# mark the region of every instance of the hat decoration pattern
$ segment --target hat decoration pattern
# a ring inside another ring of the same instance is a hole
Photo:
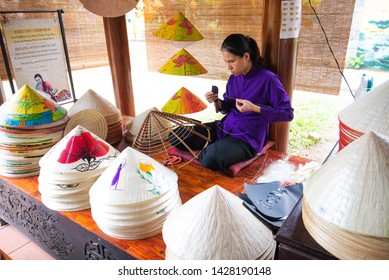
[[[161,193],[161,188],[155,181],[153,177],[153,171],[155,171],[155,169],[152,163],[144,162],[139,162],[139,169],[136,170],[137,174],[139,174],[140,178],[145,181],[150,185],[153,187],[150,189],[148,189],[148,192],[152,193],[154,195],[160,195]]]
[[[3,110],[0,113],[0,125],[8,127],[31,127],[50,123],[58,121],[65,117],[67,114],[67,110],[53,101],[45,98],[31,88],[27,85],[24,85],[19,91],[18,95],[14,95],[2,105]]]
[[[103,156],[107,154],[109,150],[109,145],[102,141],[93,137],[91,133],[88,131],[80,128],[75,135],[71,137],[67,144],[65,148],[61,153],[58,159],[58,162],[64,164],[70,164],[78,161],[81,159],[85,161],[73,168],[80,172],[84,172],[98,168],[102,161],[110,158],[111,156],[104,158]]]

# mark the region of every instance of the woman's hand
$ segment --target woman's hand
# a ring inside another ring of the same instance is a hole
[[[258,106],[254,104],[248,100],[242,99],[236,99],[236,106],[239,111],[243,113],[244,112],[252,111],[255,112],[260,113],[261,109],[260,106]]]
[[[215,107],[215,109],[216,113],[220,112],[222,106],[222,102],[221,101],[218,97],[218,93],[215,93],[211,91],[205,94],[205,97],[209,103],[214,103]]]
[[[205,95],[206,100],[210,103],[213,103],[217,101],[218,99],[218,93],[216,93],[209,91],[211,92],[207,92]]]

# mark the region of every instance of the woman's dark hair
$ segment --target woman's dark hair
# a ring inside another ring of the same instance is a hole
[[[240,57],[243,57],[245,53],[249,53],[251,59],[253,63],[261,67],[266,67],[266,62],[264,58],[260,55],[260,51],[258,46],[256,42],[252,37],[246,36],[242,34],[231,34],[225,38],[222,44],[221,48],[231,53]]]

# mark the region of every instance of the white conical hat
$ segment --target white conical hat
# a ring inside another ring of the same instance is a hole
[[[274,250],[274,239],[271,231],[247,209],[243,205],[241,199],[219,186],[215,185],[192,198],[169,215],[166,220],[162,232],[164,241],[169,251],[175,256],[182,259],[195,259],[199,260],[222,259],[245,259],[247,260],[260,258],[265,255],[269,257],[269,250]]]
[[[144,202],[148,204],[152,201],[157,199],[172,189],[178,189],[177,182],[178,178],[176,173],[150,157],[130,147],[126,147],[115,160],[101,175],[91,188],[90,193],[91,200],[97,203],[109,205],[130,205]]]
[[[54,146],[40,159],[39,164],[41,168],[59,174],[65,174],[72,177],[85,178],[85,179],[95,174],[101,173],[104,169],[108,167],[111,163],[119,154],[117,150],[100,138],[81,126],[77,126],[71,131],[60,141]]]
[[[347,146],[335,155],[335,157],[328,161],[313,174],[306,182],[303,195],[307,203],[312,210],[317,215],[337,226],[348,231],[360,234],[379,237],[389,237],[389,161],[389,137],[372,132],[368,132]]]
[[[95,110],[101,113],[106,119],[108,125],[111,125],[112,123],[121,119],[120,114],[120,110],[117,108],[110,102],[94,91],[90,89],[82,95],[74,104],[68,111],[68,115],[71,117],[79,112],[84,110],[89,109]],[[116,117],[119,116],[119,118]]]
[[[389,238],[385,238],[373,237],[354,233],[340,228],[335,225],[328,222],[314,212],[310,208],[303,196],[302,205],[302,218],[305,226],[310,235],[315,239],[315,241],[328,251],[339,259],[356,260],[360,260],[364,259],[369,260],[383,260],[389,259]]]
[[[106,139],[108,132],[108,126],[106,120],[102,114],[98,111],[93,109],[86,109],[81,111],[80,111],[73,115],[70,119],[66,126],[64,131],[64,135],[68,134],[71,130],[80,125],[100,138],[104,140]]]
[[[371,130],[385,135],[389,135],[389,79],[387,81],[373,88],[366,94],[362,96],[348,106],[339,113],[339,120],[348,127],[361,133],[365,133]]]

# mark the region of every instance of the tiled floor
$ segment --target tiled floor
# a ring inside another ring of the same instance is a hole
[[[55,259],[48,254],[37,245],[24,235],[21,233],[14,227],[10,225],[5,225],[0,227],[0,249],[6,256],[2,256],[2,260],[7,258],[7,255],[10,259],[17,260],[50,260]]]

